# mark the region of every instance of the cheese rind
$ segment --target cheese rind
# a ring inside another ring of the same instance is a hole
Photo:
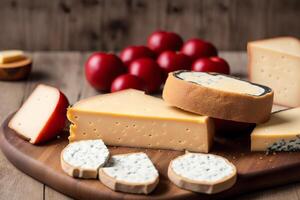
[[[249,42],[247,46],[248,58],[248,64],[249,78],[251,81],[271,87],[274,91],[274,103],[290,107],[295,107],[300,106],[300,80],[298,76],[300,73],[300,42],[298,39],[290,37],[282,37],[276,38]]]
[[[245,81],[231,76],[214,73],[195,72],[187,71],[177,71],[169,73],[169,74],[163,90],[163,99],[171,105],[191,112],[216,118],[234,121],[250,123],[262,123],[268,120],[271,112],[273,100],[273,91],[268,87]]]
[[[212,120],[205,116],[201,116],[179,110],[170,106],[166,105],[162,99],[146,95],[140,91],[132,89],[110,94],[101,95],[83,100],[68,109],[68,119],[73,123],[70,127],[70,142],[80,140],[101,138],[107,145],[120,146],[180,150],[187,150],[199,152],[208,152],[212,144],[214,132],[214,126]]]
[[[66,119],[66,114],[67,108],[69,104],[67,99],[65,95],[56,88],[49,86],[40,84],[36,88],[12,118],[9,123],[8,126],[21,136],[26,139],[30,142],[34,144],[42,143],[54,138],[56,136],[61,133],[62,129],[65,127]]]
[[[190,153],[178,157],[171,161],[169,165],[168,172],[168,176],[171,181],[178,186],[178,187],[196,192],[212,194],[213,193],[217,193],[228,189],[233,186],[236,181],[236,177],[237,171],[235,166],[226,159],[216,155],[210,154]]]
[[[61,153],[61,165],[63,170],[69,175],[78,178],[96,178],[98,174],[99,167],[103,167],[106,162],[108,161],[109,157],[109,151],[103,142],[104,141],[97,139],[99,140],[87,140],[70,143],[69,145],[65,147]]]
[[[157,185],[159,181],[159,174],[155,167],[149,158],[145,153],[132,153],[126,154],[116,155],[112,156],[108,164],[103,168],[99,168],[99,178],[102,183],[113,190],[131,193],[140,193],[147,194],[153,191]]]
[[[0,51],[0,64],[12,63],[13,62],[19,61],[25,59],[25,56],[23,51],[19,50],[9,50],[5,51]]]
[[[270,120],[263,124],[256,126],[256,127],[251,134],[251,151],[296,151],[300,150],[300,143],[299,139],[300,133],[300,108],[293,108],[295,109],[290,109],[276,112],[272,114]]]

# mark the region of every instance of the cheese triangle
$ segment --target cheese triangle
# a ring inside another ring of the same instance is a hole
[[[102,139],[108,145],[135,147],[156,148],[163,149],[186,150],[201,152],[208,152],[211,147],[214,129],[211,119],[206,116],[202,116],[183,111],[167,105],[162,99],[146,95],[142,92],[137,90],[131,89],[110,94],[101,95],[85,99],[78,102],[68,109],[68,119],[73,123],[70,127],[70,135],[69,140],[72,141],[88,139]]]

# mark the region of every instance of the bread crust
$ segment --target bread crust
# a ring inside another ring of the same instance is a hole
[[[235,183],[237,179],[237,171],[235,166],[226,159],[222,157],[222,159],[225,159],[228,164],[232,166],[234,170],[232,174],[229,176],[212,183],[213,182],[197,181],[188,179],[180,175],[175,173],[174,171],[171,166],[172,166],[173,160],[170,162],[168,169],[168,176],[171,182],[172,182],[180,188],[196,192],[210,194],[218,193],[228,189],[232,187]],[[176,158],[174,159],[176,159],[186,155],[183,155]],[[214,156],[219,157],[221,156],[214,155]]]
[[[99,178],[102,183],[111,189],[115,191],[119,191],[128,193],[143,194],[148,194],[152,192],[155,188],[157,185],[159,181],[159,180],[158,176],[153,182],[149,182],[144,184],[134,184],[123,181],[119,181],[111,177],[108,174],[107,175],[101,167],[99,170]]]
[[[92,179],[96,179],[98,174],[98,169],[90,169],[77,167],[73,166],[68,163],[63,159],[63,155],[66,148],[65,147],[61,153],[60,159],[61,163],[61,167],[65,173],[66,173],[70,176],[74,177],[75,178]],[[105,163],[108,161],[109,157],[110,156],[108,156]],[[101,165],[100,167],[102,167]]]
[[[156,177],[154,181],[144,183],[140,184],[135,184],[124,181],[117,180],[114,178],[108,175],[103,169],[104,168],[100,168],[99,171],[99,180],[106,186],[115,191],[125,192],[125,193],[144,194],[148,194],[152,192],[155,189],[159,182],[159,176]],[[133,153],[128,153],[128,155],[131,154]],[[123,154],[121,155],[125,155],[127,154]]]
[[[168,78],[165,84],[163,92],[163,99],[171,105],[191,112],[216,118],[249,123],[262,123],[269,120],[273,102],[273,90],[260,96],[250,96],[252,95],[234,93],[210,88],[197,84],[183,80],[179,78],[175,77],[174,73],[178,73],[178,71],[169,73]]]

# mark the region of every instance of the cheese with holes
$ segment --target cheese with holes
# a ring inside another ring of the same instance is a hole
[[[294,108],[292,109],[284,110],[276,112],[272,114],[270,120],[266,123],[257,126],[253,131],[251,135],[251,151],[266,151],[270,152],[275,151],[300,151],[300,108]]]
[[[0,64],[12,63],[13,62],[19,61],[25,59],[24,52],[19,50],[8,50],[6,51],[0,51]]]
[[[186,150],[198,152],[208,152],[212,144],[214,129],[212,119],[206,116],[201,116],[180,110],[176,108],[167,105],[162,99],[146,95],[142,92],[137,90],[130,89],[119,92],[92,97],[80,101],[68,109],[67,116],[71,122],[69,138],[70,142],[89,139],[102,139],[106,145],[136,147],[178,150]]]
[[[300,80],[299,76],[300,72],[300,42],[298,39],[290,37],[283,37],[279,38],[269,39],[251,42],[248,43],[248,62],[249,78],[251,81],[271,87],[274,91],[274,103],[279,104],[284,106],[295,107],[300,106]]]

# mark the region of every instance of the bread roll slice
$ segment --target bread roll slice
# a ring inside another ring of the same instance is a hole
[[[196,153],[189,153],[178,157],[170,162],[168,170],[168,176],[171,181],[180,188],[196,192],[203,193],[211,194],[220,192],[230,188],[235,184],[237,177],[237,171],[235,166],[226,159],[217,155]]]
[[[99,178],[102,183],[108,187],[113,190],[118,191],[129,193],[148,194],[154,190],[157,185],[159,181],[159,174],[155,167],[151,161],[145,153],[132,153],[126,154],[116,155],[112,156],[107,166],[99,169]]]
[[[76,178],[97,178],[99,168],[105,165],[109,158],[109,150],[105,145],[102,140],[99,139],[95,140],[84,140],[76,142],[71,143],[62,150],[61,157],[61,167],[67,174]]]
[[[250,123],[263,123],[269,119],[273,102],[273,92],[270,88],[226,75],[215,73],[194,72],[188,71],[176,71],[170,73],[165,84],[163,92],[163,99],[171,105],[180,108],[184,110],[211,117],[228,120]]]

